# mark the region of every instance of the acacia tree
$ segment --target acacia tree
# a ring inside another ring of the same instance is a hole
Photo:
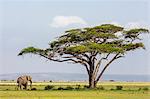
[[[102,76],[105,70],[109,67],[112,62],[120,58],[125,56],[128,52],[133,51],[140,48],[145,48],[143,43],[141,41],[140,34],[146,33],[150,33],[149,32],[148,30],[143,28],[139,28],[127,30],[122,27],[113,25],[111,24],[102,24],[102,25],[89,28],[75,29],[65,31],[65,33],[54,41],[50,42],[49,47],[50,48],[45,49],[41,49],[33,47],[24,48],[18,55],[21,55],[29,53],[35,54],[43,57],[49,60],[59,62],[68,62],[78,63],[84,66],[86,69],[89,79],[89,88],[95,88],[97,83]]]

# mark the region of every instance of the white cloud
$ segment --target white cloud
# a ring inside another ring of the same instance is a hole
[[[49,25],[52,27],[58,28],[59,27],[65,27],[71,24],[78,24],[87,25],[87,23],[81,18],[77,16],[55,16],[53,19],[51,24]]]

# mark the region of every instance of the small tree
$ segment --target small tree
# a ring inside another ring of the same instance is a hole
[[[65,62],[69,61],[74,63],[78,63],[84,66],[85,67],[88,74],[89,80],[89,88],[95,88],[97,83],[103,74],[104,72],[109,66],[112,62],[124,56],[130,51],[133,51],[140,48],[145,48],[143,43],[139,41],[141,41],[140,34],[146,33],[150,32],[146,29],[141,28],[135,29],[125,30],[123,27],[117,26],[110,24],[103,24],[103,25],[92,27],[91,28],[75,29],[65,31],[65,34],[64,34],[54,41],[50,42],[49,46],[50,47],[46,49],[42,49],[31,47],[25,48],[17,55],[21,55],[29,53],[39,55],[49,60],[59,62]],[[99,69],[102,64],[101,71]]]

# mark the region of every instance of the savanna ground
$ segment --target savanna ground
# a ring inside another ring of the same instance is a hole
[[[23,91],[16,90],[16,83],[14,82],[10,82],[4,81],[6,82],[0,82],[0,99],[150,99],[150,82],[102,82],[98,83],[98,85],[96,89],[92,89],[92,90],[85,87],[89,84],[85,82],[34,82],[33,84],[33,88],[36,88],[36,90],[26,90],[28,91],[22,90]],[[46,86],[49,85],[48,90],[45,90],[45,86]],[[122,88],[118,87],[116,86],[122,86]]]

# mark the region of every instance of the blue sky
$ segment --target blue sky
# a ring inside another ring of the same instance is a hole
[[[23,56],[19,57],[17,55],[21,49],[29,46],[33,46],[41,48],[47,48],[49,42],[53,40],[63,33],[67,29],[98,25],[104,23],[111,23],[123,26],[127,28],[142,27],[150,27],[150,4],[149,0],[88,0],[29,0],[0,0],[0,74],[9,73],[35,72],[56,72],[79,73],[86,73],[85,68],[78,64],[59,63],[46,60],[38,56],[28,55]],[[106,74],[150,74],[150,47],[148,43],[150,42],[149,35],[144,37],[144,42],[146,46],[147,50],[139,50],[133,53],[129,53],[126,57],[114,62],[106,72]]]

